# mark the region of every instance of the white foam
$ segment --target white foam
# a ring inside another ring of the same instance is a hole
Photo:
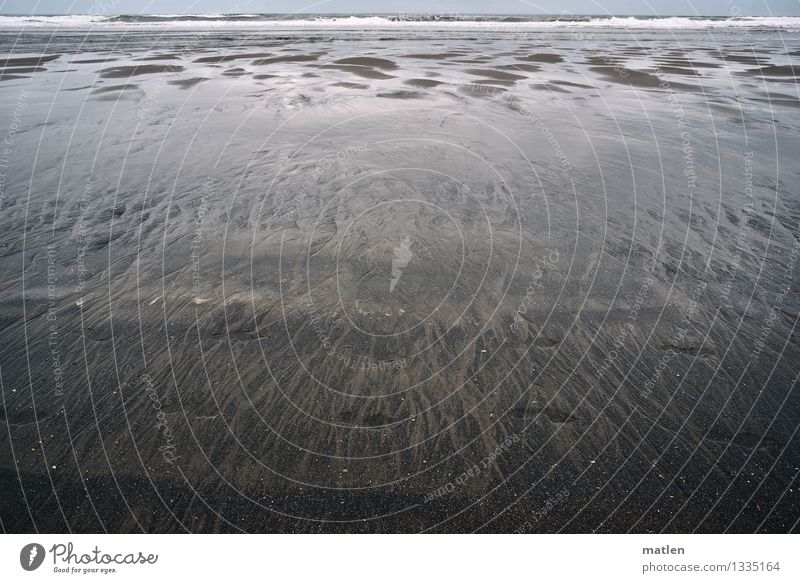
[[[112,29],[289,29],[373,30],[379,29],[469,29],[506,31],[563,28],[681,29],[738,28],[800,29],[800,17],[744,17],[724,19],[695,19],[683,17],[649,18],[623,17],[595,18],[588,20],[534,20],[522,22],[506,22],[499,20],[418,21],[378,16],[337,16],[311,17],[304,19],[283,19],[279,17],[260,17],[256,15],[237,15],[244,20],[230,20],[224,15],[214,14],[198,15],[156,15],[161,21],[124,21],[111,16],[85,15],[39,16],[0,16],[0,28],[17,30],[25,28]],[[203,20],[180,20],[189,16]]]

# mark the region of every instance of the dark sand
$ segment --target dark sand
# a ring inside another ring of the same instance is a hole
[[[568,33],[434,37],[357,35],[351,38],[212,34],[195,43],[189,34],[59,36],[30,32],[22,55],[4,35],[0,99],[7,150],[2,156],[0,331],[0,518],[6,532],[694,532],[788,532],[800,518],[796,479],[800,468],[797,317],[800,306],[800,110],[790,55],[797,54],[797,36],[759,33],[757,60],[734,32],[711,41],[706,33],[640,34],[601,31],[584,40]]]
[[[183,70],[182,66],[170,64],[171,65],[159,65],[149,64],[145,65],[121,66],[103,69],[98,72],[100,77],[113,79],[124,78],[128,78],[133,76],[146,75],[169,72],[175,72]]]

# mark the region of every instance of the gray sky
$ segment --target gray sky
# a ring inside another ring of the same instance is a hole
[[[0,0],[0,13],[29,14],[33,12],[41,14],[92,13],[170,13],[243,12],[288,13],[308,7],[305,12],[350,13],[354,12],[419,13],[542,13],[557,14],[563,12],[579,14],[721,15],[800,15],[800,0],[540,0],[330,0],[315,3],[311,0],[65,0]]]

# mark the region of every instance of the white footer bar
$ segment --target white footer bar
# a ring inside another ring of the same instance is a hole
[[[0,538],[0,581],[29,581],[166,581],[176,578],[197,577],[199,581],[237,581],[255,578],[260,581],[320,581],[326,583],[385,583],[417,581],[469,582],[506,581],[552,581],[557,580],[602,582],[694,580],[760,582],[800,581],[800,538],[782,535],[321,535],[5,535]]]

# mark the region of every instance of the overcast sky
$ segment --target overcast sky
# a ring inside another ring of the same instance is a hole
[[[382,12],[391,13],[525,13],[619,14],[680,15],[800,15],[800,0],[540,0],[536,1],[520,0],[330,0],[315,3],[310,0],[76,0],[0,0],[0,13],[28,14],[32,13],[47,14],[128,13],[194,13],[239,12],[289,13],[298,11],[324,13]]]

